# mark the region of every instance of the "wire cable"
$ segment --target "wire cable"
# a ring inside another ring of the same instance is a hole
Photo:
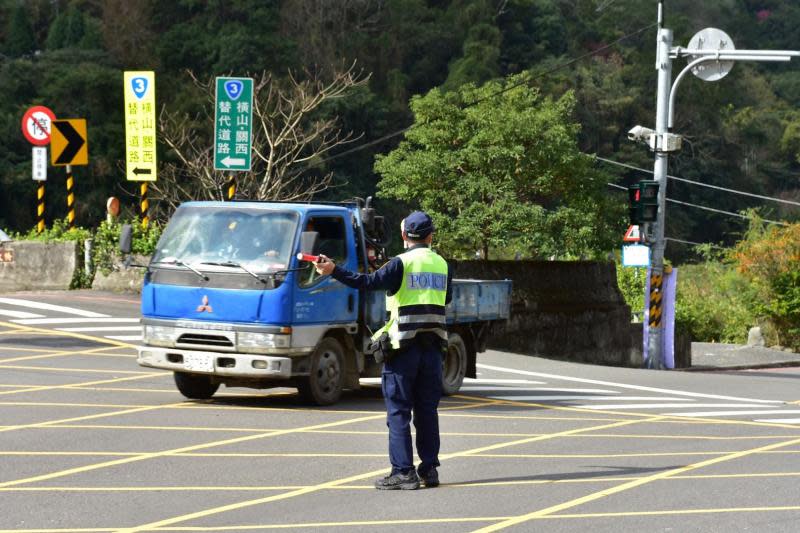
[[[677,200],[666,198],[666,201],[678,204],[727,215],[749,220],[748,216],[733,212],[721,210]],[[791,224],[781,221],[777,221],[766,219],[761,219],[765,222],[784,226],[788,226]],[[617,184],[607,183],[608,186],[627,191],[629,188]]]
[[[746,192],[727,188],[691,180],[670,175],[667,175],[667,178],[709,188],[760,199],[773,201],[789,205],[800,206],[800,202],[793,201]],[[631,165],[611,160],[595,155],[594,158],[600,161],[607,163],[650,174],[655,174],[652,170],[645,169]]]
[[[725,247],[712,243],[699,243],[692,241],[685,240],[674,238],[669,237],[665,237],[665,240],[679,243],[684,244],[696,246],[710,246],[714,248],[725,249]]]
[[[621,37],[609,44],[576,57],[569,60],[541,73],[530,79],[510,85],[492,94],[464,105],[465,109],[514,89],[515,88],[532,82],[538,80],[588,57],[596,55],[617,45],[625,40],[638,35],[656,26],[657,22],[642,27],[635,31],[627,34]],[[402,129],[386,135],[374,140],[342,152],[336,154],[316,162],[315,165],[320,165],[350,154],[363,150],[369,147],[405,133],[412,128],[412,125]]]

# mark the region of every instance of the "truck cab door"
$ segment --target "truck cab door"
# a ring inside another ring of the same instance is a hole
[[[326,325],[333,323],[356,323],[358,315],[358,290],[350,288],[335,280],[330,276],[321,276],[312,268],[298,272],[295,291],[293,322],[296,326],[319,324]],[[334,260],[337,265],[349,270],[357,270],[358,263],[353,230],[343,215],[332,215],[327,213],[310,214],[306,220],[303,231],[316,231],[319,235],[319,252]]]

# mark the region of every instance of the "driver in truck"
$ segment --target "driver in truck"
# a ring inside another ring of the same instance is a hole
[[[376,481],[375,488],[383,490],[413,490],[419,488],[421,479],[426,487],[439,486],[438,474],[440,441],[437,409],[442,392],[442,356],[447,344],[445,309],[452,297],[452,273],[446,261],[430,248],[434,229],[432,219],[425,212],[415,211],[401,222],[401,233],[406,251],[388,262],[381,269],[369,274],[351,272],[338,266],[328,257],[321,255],[314,268],[320,275],[328,275],[352,288],[387,291],[387,308],[390,312],[390,319],[373,337],[373,341],[388,338],[391,349],[384,362],[381,384],[387,410],[387,424],[389,431],[389,457],[392,468],[390,474]],[[410,429],[412,414],[416,432],[416,447],[420,462],[415,470]]]

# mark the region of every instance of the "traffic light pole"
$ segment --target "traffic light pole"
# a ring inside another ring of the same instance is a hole
[[[644,362],[646,368],[657,369],[664,369],[663,357],[662,286],[664,267],[665,233],[665,209],[667,182],[668,152],[657,147],[655,151],[654,178],[658,183],[658,212],[652,237],[651,252],[650,285],[648,321],[644,326],[648,328],[648,345],[647,356]],[[658,139],[663,139],[668,130],[670,98],[672,75],[670,52],[673,40],[673,30],[663,28],[663,2],[659,2],[659,24],[656,67],[658,74],[656,116],[656,134]]]

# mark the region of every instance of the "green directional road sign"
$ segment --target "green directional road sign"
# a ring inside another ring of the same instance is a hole
[[[214,170],[250,171],[251,163],[253,78],[216,77],[216,86],[214,144]]]

